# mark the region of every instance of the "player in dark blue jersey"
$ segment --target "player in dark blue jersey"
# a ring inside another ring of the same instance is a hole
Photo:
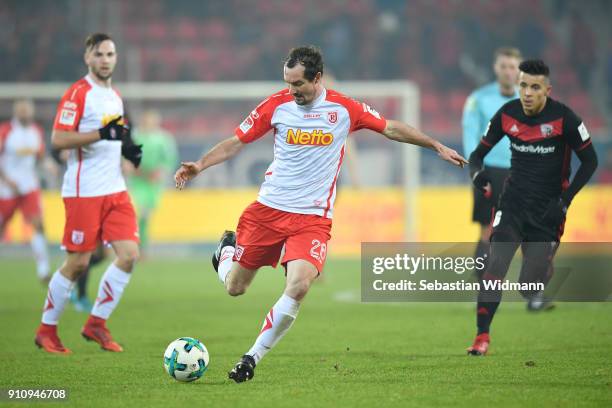
[[[510,174],[505,184],[493,222],[489,264],[482,278],[477,307],[477,337],[468,352],[473,355],[483,355],[487,352],[490,341],[489,330],[492,319],[501,300],[501,290],[485,289],[482,281],[502,281],[505,277],[511,261],[517,249],[521,247],[523,258],[519,281],[524,283],[539,282],[546,284],[552,276],[552,261],[562,234],[567,210],[576,194],[588,181],[597,167],[597,158],[588,132],[582,120],[567,106],[549,97],[551,89],[548,66],[541,60],[528,60],[520,63],[519,86],[520,99],[508,102],[493,116],[479,145],[470,157],[470,171],[474,186],[482,191],[489,182],[483,169],[483,159],[496,143],[505,136],[509,137],[512,154]],[[576,153],[581,163],[570,184],[570,162],[572,151]],[[542,301],[540,292],[524,291],[522,295],[535,305]]]

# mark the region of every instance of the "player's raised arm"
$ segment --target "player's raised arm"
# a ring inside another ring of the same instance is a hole
[[[235,156],[242,148],[245,144],[236,136],[232,136],[216,145],[199,159],[197,162],[182,162],[181,165],[175,174],[175,178],[176,188],[183,189],[187,181],[188,181],[194,178],[201,172],[207,168],[223,162]]]
[[[381,133],[388,138],[395,141],[412,144],[431,149],[437,152],[442,159],[460,167],[462,167],[469,162],[454,150],[449,148],[436,140],[428,136],[417,129],[399,121],[393,120],[388,120],[385,128]]]

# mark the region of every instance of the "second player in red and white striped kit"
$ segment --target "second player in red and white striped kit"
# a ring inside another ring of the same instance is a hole
[[[108,35],[99,33],[90,35],[86,41],[85,60],[90,72],[68,89],[59,104],[54,124],[52,143],[55,148],[70,150],[62,191],[66,217],[62,244],[67,252],[66,260],[51,278],[40,325],[36,334],[35,343],[48,352],[65,354],[70,352],[61,342],[57,334],[57,325],[75,281],[87,269],[92,253],[100,241],[108,243],[112,246],[117,257],[109,266],[101,280],[96,301],[89,317],[81,333],[86,339],[97,342],[104,350],[120,352],[123,348],[114,341],[106,325],[106,321],[117,305],[130,279],[132,270],[139,255],[137,226],[135,213],[121,171],[121,155],[138,165],[141,152],[138,146],[132,144],[128,127],[122,124],[123,102],[119,94],[111,85],[111,79],[117,58],[114,41]]]
[[[293,324],[301,303],[312,283],[323,270],[331,228],[337,180],[343,160],[347,138],[350,132],[364,128],[380,133],[392,140],[414,144],[435,150],[442,159],[461,167],[468,162],[456,152],[404,123],[386,119],[366,104],[355,100],[322,86],[323,62],[320,51],[314,47],[299,47],[291,50],[284,64],[284,79],[289,87],[274,94],[259,104],[237,128],[234,136],[217,145],[196,162],[183,163],[174,176],[178,188],[182,189],[186,182],[207,168],[233,157],[246,145],[262,137],[272,129],[274,137],[274,159],[267,171],[256,201],[242,213],[235,233],[226,231],[213,257],[213,264],[228,293],[234,297],[245,292],[260,267],[282,263],[286,272],[286,286],[283,294],[266,316],[260,333],[251,348],[229,373],[229,377],[239,383],[253,378],[255,365],[277,343]]]
[[[37,265],[37,274],[42,283],[47,284],[49,278],[49,259],[46,238],[44,232],[42,204],[38,168],[45,158],[45,147],[43,129],[34,121],[35,115],[35,107],[32,101],[26,99],[16,100],[13,106],[13,118],[9,121],[0,123],[0,241],[6,227],[17,210],[21,211],[24,220],[33,227],[31,245]]]

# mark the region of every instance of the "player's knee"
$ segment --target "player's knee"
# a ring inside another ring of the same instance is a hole
[[[117,260],[115,261],[115,265],[124,272],[131,273],[138,259],[138,253],[124,253],[122,254],[117,254]]]
[[[310,288],[311,282],[309,279],[301,279],[292,282],[288,282],[285,290],[285,294],[294,299],[300,301],[305,297],[308,292]]]
[[[246,292],[246,286],[236,282],[231,281],[227,281],[225,286],[227,291],[229,295],[234,297],[242,295]]]
[[[132,264],[136,263],[139,260],[140,256],[140,252],[138,248],[137,246],[134,250],[129,252],[126,260]]]
[[[63,273],[67,277],[72,280],[76,280],[79,276],[87,270],[89,266],[89,261],[87,257],[77,257],[79,258],[72,259],[68,262],[61,268]]]
[[[247,291],[243,288],[237,287],[229,287],[228,289],[227,287],[227,292],[230,296],[235,297],[242,295]]]
[[[140,255],[139,251],[137,247],[126,250],[117,253],[118,262],[122,268],[120,268],[126,271],[130,271],[138,260]]]
[[[88,260],[84,259],[81,259],[74,263],[72,268],[74,272],[78,275],[82,274],[84,272],[88,269],[89,264]]]

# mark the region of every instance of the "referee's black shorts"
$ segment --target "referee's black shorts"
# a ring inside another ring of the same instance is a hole
[[[473,193],[474,203],[473,207],[472,220],[482,225],[488,225],[491,223],[494,209],[497,207],[500,195],[502,193],[505,181],[509,174],[509,169],[486,166],[484,168],[485,174],[489,180],[491,180],[492,193],[490,197],[486,198],[484,194],[473,187]]]

